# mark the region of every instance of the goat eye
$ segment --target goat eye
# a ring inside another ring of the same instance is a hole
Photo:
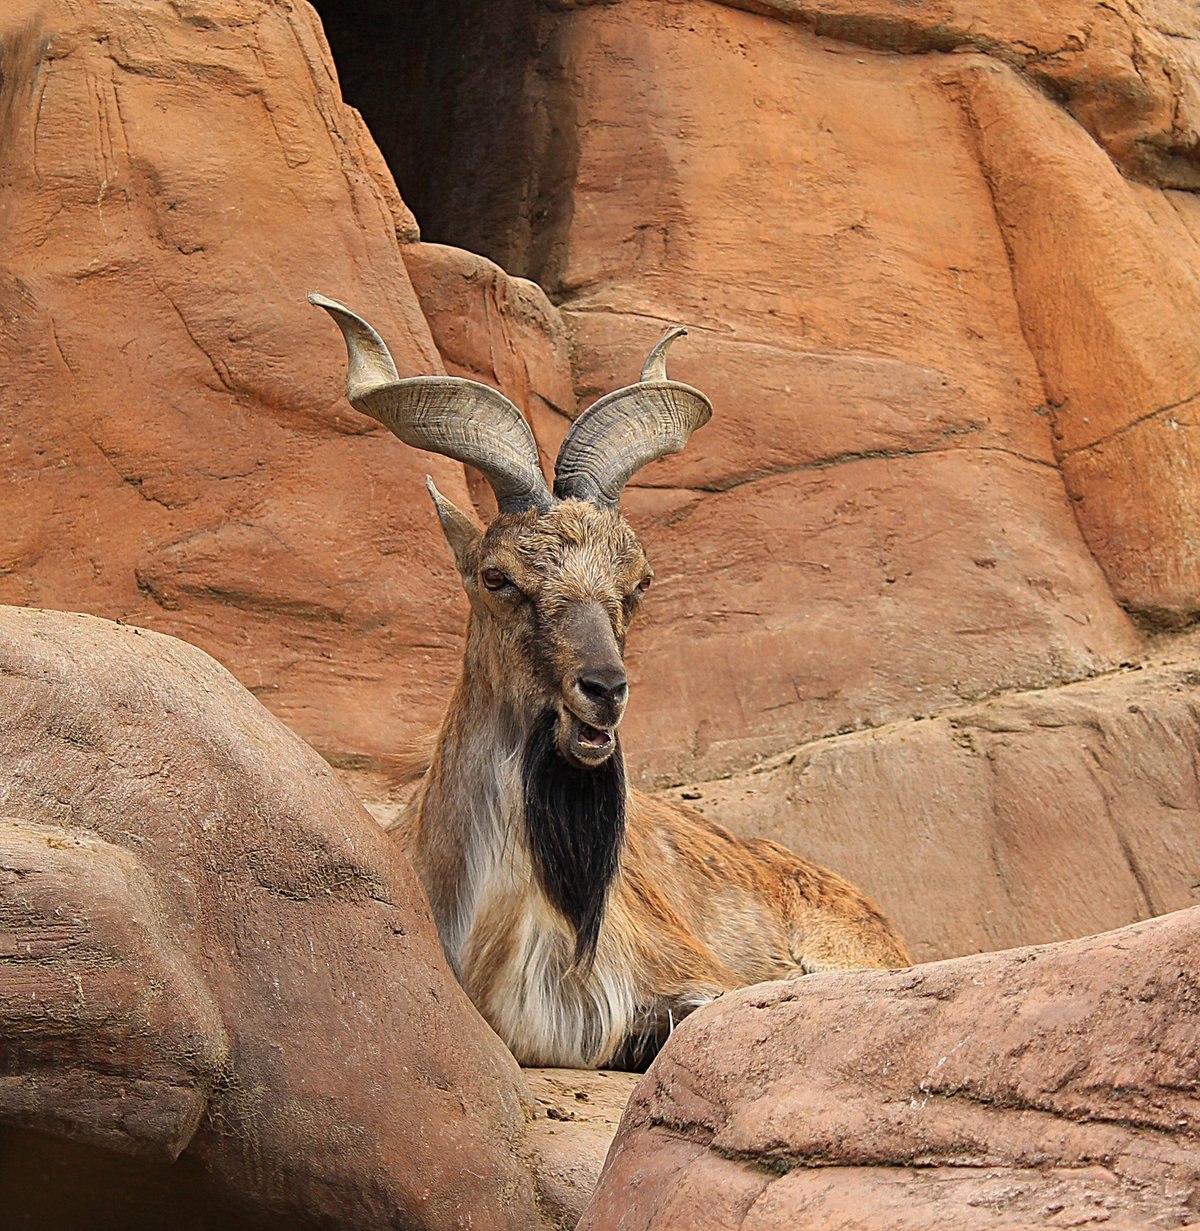
[[[512,584],[509,578],[500,569],[488,568],[482,571],[482,580],[485,588],[491,591],[498,591]]]

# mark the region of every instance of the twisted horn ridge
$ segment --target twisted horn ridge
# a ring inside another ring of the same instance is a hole
[[[339,303],[315,293],[308,296],[309,302],[328,311],[343,333],[348,355],[347,398],[355,408],[380,422],[409,446],[448,456],[479,469],[494,490],[500,512],[548,511],[554,502],[540,469],[536,444],[528,425],[516,406],[492,387],[461,378],[438,376],[399,379],[395,365],[378,333],[364,320]]]
[[[653,460],[681,451],[694,431],[709,421],[713,409],[708,398],[694,387],[666,379],[666,353],[673,340],[687,331],[679,326],[671,328],[649,354],[639,382],[604,396],[580,414],[567,434],[556,460],[554,494],[561,499],[575,498],[613,509],[618,505],[623,488],[634,473]]]

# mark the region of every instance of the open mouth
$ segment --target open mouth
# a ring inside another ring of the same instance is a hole
[[[615,737],[613,729],[594,726],[567,712],[569,728],[567,741],[570,754],[576,759],[586,764],[595,764],[607,759],[615,747]]]
[[[597,749],[607,748],[612,742],[612,735],[606,730],[585,724],[580,724],[577,737],[580,744],[585,747]]]

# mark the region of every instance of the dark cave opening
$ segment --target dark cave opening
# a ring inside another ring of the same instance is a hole
[[[572,130],[569,99],[555,55],[552,21],[538,0],[365,0],[352,4],[315,0],[337,67],[344,98],[361,113],[420,227],[423,240],[469,249],[495,261],[509,272],[547,284],[554,282],[554,237],[569,200]]]

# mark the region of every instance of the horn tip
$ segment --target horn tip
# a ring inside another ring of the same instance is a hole
[[[317,292],[309,292],[306,297],[308,303],[323,309],[339,321],[349,318],[357,319],[355,314],[349,310],[346,306],[338,301]]]
[[[314,306],[322,308],[339,320],[348,318],[358,320],[357,315],[340,302],[317,292],[311,292],[306,295],[307,301]]]
[[[669,327],[664,335],[651,351],[643,367],[641,377],[642,382],[667,380],[666,367],[667,350],[675,339],[688,333],[687,327],[677,324]]]

